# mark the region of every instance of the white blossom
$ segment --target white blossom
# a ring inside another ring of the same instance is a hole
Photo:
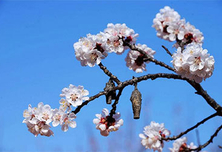
[[[55,127],[59,125],[62,120],[62,116],[66,113],[61,109],[54,109],[53,112],[52,122],[52,126]]]
[[[87,66],[87,65],[91,67],[95,66],[95,64],[99,64],[103,58],[104,59],[107,55],[107,53],[105,50],[106,46],[106,41],[107,39],[104,33],[100,33],[96,35],[94,35],[88,34],[87,37],[80,38],[78,42],[74,43],[73,46],[75,50],[75,55],[77,59],[78,60],[80,61],[82,66]]]
[[[98,118],[93,119],[93,123],[96,125],[96,129],[100,130],[101,135],[106,136],[108,136],[111,131],[116,131],[120,128],[119,127],[123,125],[123,120],[119,118],[121,117],[119,116],[121,116],[119,112],[115,113],[112,117],[109,115],[109,110],[105,108],[103,109],[101,114],[96,114],[96,117]]]
[[[179,22],[180,24],[180,15],[175,11],[168,6],[166,6],[162,9],[160,9],[160,11],[153,20],[153,27],[155,28],[157,32],[157,36],[166,40],[173,41],[175,40],[175,34],[179,34],[180,33],[179,31],[177,32],[175,31],[178,30],[181,25],[178,25]],[[168,37],[170,36],[171,38]],[[175,28],[176,30],[174,30]]]
[[[163,137],[169,136],[170,135],[170,131],[168,131],[168,130],[164,128],[164,124],[163,123],[161,124],[157,123],[152,121],[149,126],[144,127],[144,131],[142,132],[145,134],[139,134],[139,137],[142,138],[141,143],[145,148],[149,149],[153,149],[154,151],[156,150],[160,152],[162,152],[163,147],[164,145],[162,140],[160,139]]]
[[[45,105],[43,106],[42,106],[41,110],[38,116],[40,118],[37,118],[41,121],[45,121],[46,124],[49,124],[52,120],[52,115],[53,115],[51,107],[49,105]]]
[[[189,146],[188,144],[187,146],[187,138],[185,137],[181,138],[180,138],[174,141],[173,146],[173,148],[169,148],[170,152],[183,152],[185,150],[189,150],[192,152],[195,152],[190,150],[192,149],[198,148],[197,147],[197,145],[196,147],[192,141]]]
[[[188,22],[182,26],[181,31],[183,28],[183,32],[184,34],[183,39],[178,39],[176,43],[176,44],[173,45],[177,48],[180,47],[182,47],[191,43],[196,43],[200,45],[202,45],[204,39],[203,34],[203,33],[198,30],[200,29],[197,29],[192,25]]]
[[[128,69],[135,71],[136,73],[140,73],[141,72],[146,71],[146,64],[144,63],[149,63],[149,61],[144,61],[145,57],[144,55],[139,52],[134,50],[130,50],[128,53],[126,59],[125,57],[126,65],[126,66],[130,68]],[[136,47],[142,50],[149,56],[153,58],[153,56],[155,53],[155,51],[148,47],[146,46],[148,45],[142,44],[144,45],[138,44],[137,43]]]
[[[179,20],[176,22],[171,23],[166,29],[167,33],[168,33],[168,37],[169,41],[181,40],[184,39],[185,31],[184,27],[185,23],[185,19],[181,19],[183,20]]]
[[[71,84],[70,83],[69,88],[63,88],[62,90],[62,94],[60,94],[61,97],[65,97],[65,101],[66,100],[75,107],[76,107],[82,104],[83,100],[87,100],[90,98],[85,96],[89,95],[89,92],[86,90],[85,90],[83,86],[79,86],[77,87]]]
[[[76,127],[76,122],[73,120],[77,117],[76,116],[74,113],[68,113],[70,114],[65,113],[61,116],[63,117],[60,119],[60,125],[62,125],[62,129],[64,132],[68,131],[68,129],[69,127],[74,128]]]
[[[38,134],[45,136],[49,136],[53,135],[53,133],[50,129],[50,127],[49,123],[51,122],[52,118],[51,107],[49,105],[45,105],[41,102],[40,102],[37,107],[32,108],[30,104],[28,107],[28,109],[23,112],[23,115],[25,119],[23,121],[27,126],[29,131],[35,135],[36,136],[38,136]]]
[[[128,41],[130,43],[134,44],[136,41],[136,37],[138,37],[138,34],[135,34],[134,30],[127,27],[126,24],[115,24],[109,23],[104,31],[105,35],[106,33],[107,43],[107,47],[106,49],[110,52],[114,52],[118,54],[122,54],[128,47],[124,46],[123,44],[123,40]]]
[[[208,51],[207,50],[202,48],[202,46],[195,43],[190,43],[192,44],[188,44],[184,50],[182,52],[181,48],[178,49],[176,53],[173,54],[173,60],[171,61],[177,73],[181,75],[181,76],[195,81],[198,83],[202,82],[202,80],[204,80],[212,75],[214,68],[214,64],[215,62],[213,56],[211,56],[207,53]]]
[[[166,6],[162,9],[160,9],[160,12],[156,14],[156,16],[153,20],[153,26],[156,30],[157,32],[157,36],[161,38],[173,42],[171,41],[176,41],[176,43],[174,45],[175,48],[183,47],[191,43],[195,43],[194,42],[199,44],[202,45],[204,37],[203,36],[202,32],[201,32],[188,22],[186,23],[185,19],[180,19],[180,15],[175,11],[168,6]]]
[[[173,146],[173,148],[169,148],[170,152],[182,152],[183,149],[184,151],[184,148],[187,148],[186,141],[187,143],[187,138],[185,137],[181,138],[180,138],[174,141]]]
[[[62,98],[59,102],[60,104],[59,110],[60,108],[62,111],[66,111],[66,109],[68,113],[69,112],[72,110],[71,105],[67,100]]]
[[[27,124],[28,130],[35,135],[36,138],[38,135],[39,134],[43,136],[48,136],[48,137],[52,135],[54,135],[54,134],[50,129],[50,125],[44,123],[46,122],[43,121],[39,121],[35,124],[33,124],[29,122]]]

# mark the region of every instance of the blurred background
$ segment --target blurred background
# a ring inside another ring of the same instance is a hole
[[[23,112],[30,104],[35,108],[40,101],[48,104],[53,108],[59,108],[60,93],[62,89],[70,84],[81,85],[90,92],[90,96],[94,95],[103,90],[109,78],[96,66],[92,68],[88,67],[82,67],[75,57],[73,45],[81,37],[85,37],[87,33],[96,34],[105,29],[108,23],[124,23],[130,28],[134,29],[139,35],[137,43],[146,44],[151,48],[156,51],[155,58],[171,65],[171,58],[160,45],[166,46],[172,52],[176,52],[171,43],[156,37],[156,30],[152,28],[153,20],[160,9],[167,5],[174,9],[184,18],[204,34],[204,41],[203,48],[208,49],[209,53],[215,57],[215,69],[212,77],[201,83],[204,89],[221,105],[222,91],[221,93],[222,57],[221,39],[222,33],[222,1],[56,1],[10,1],[0,0],[0,122],[0,151],[7,152],[91,152],[97,151],[122,152],[151,151],[144,148],[140,143],[139,133],[142,133],[144,127],[152,121],[165,124],[165,127],[171,131],[171,135],[176,135],[194,125],[199,121],[212,114],[214,110],[199,96],[195,94],[195,90],[188,83],[178,80],[158,79],[154,81],[150,80],[138,84],[138,88],[142,94],[142,104],[141,117],[138,121],[133,119],[130,96],[134,86],[125,87],[116,111],[121,112],[124,124],[117,132],[113,132],[107,137],[101,136],[92,121],[97,113],[101,113],[103,107],[111,110],[111,106],[105,104],[105,97],[103,96],[91,102],[77,114],[77,128],[63,132],[60,126],[52,128],[55,137],[34,137],[23,123]],[[171,72],[151,63],[147,65],[147,71],[139,74],[128,69],[124,60],[127,52],[122,55],[111,54],[102,62],[107,68],[122,81],[130,79],[134,76],[140,76],[150,73]],[[202,145],[206,142],[222,122],[222,118],[214,118],[187,135],[188,143],[193,142],[198,146],[198,139]],[[222,134],[221,132],[205,150],[211,152],[220,152],[218,145],[222,145]],[[165,144],[164,151],[168,151],[168,147],[172,147],[172,141]]]

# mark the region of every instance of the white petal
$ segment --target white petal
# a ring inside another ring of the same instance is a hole
[[[143,139],[146,139],[146,136],[143,134],[139,134],[139,137]]]
[[[59,125],[59,121],[53,121],[52,124],[53,127],[55,127]]]
[[[102,125],[99,125],[100,130],[106,130],[106,125],[104,124],[100,124]]]
[[[69,124],[69,125],[71,128],[75,128],[77,126],[75,121],[71,121]]]
[[[63,124],[61,129],[65,132],[68,131],[68,125],[67,124]]]
[[[109,135],[109,131],[107,130],[103,130],[105,131],[100,131],[100,134],[104,136],[108,136]]]
[[[93,123],[95,124],[99,124],[100,120],[100,119],[95,118],[94,120],[93,118]]]

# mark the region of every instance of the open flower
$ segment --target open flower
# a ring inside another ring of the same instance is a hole
[[[185,137],[181,138],[180,138],[174,141],[173,146],[173,148],[169,148],[170,152],[182,152],[186,150],[190,150],[190,151],[190,152],[193,152],[195,151],[191,151],[192,150],[190,149],[194,149],[198,147],[197,146],[196,147],[192,141],[189,146],[188,144],[187,146],[187,138]]]
[[[41,111],[40,111],[38,116],[40,121],[45,121],[46,124],[48,124],[52,121],[52,117],[53,113],[51,107],[48,105],[44,105],[43,107],[42,105]]]
[[[53,133],[50,129],[50,127],[49,123],[51,122],[52,118],[52,111],[50,106],[48,105],[44,105],[41,101],[38,105],[38,107],[33,107],[33,109],[31,105],[28,106],[28,109],[23,112],[23,115],[25,119],[23,121],[27,126],[29,131],[36,136],[38,136],[38,134],[45,136],[49,136],[53,135]]]
[[[61,126],[62,124],[62,129],[64,132],[68,131],[68,129],[69,127],[74,128],[76,127],[76,122],[74,120],[76,117],[77,116],[73,113],[68,113],[70,114],[64,113],[61,119],[60,124]]]
[[[64,114],[65,113],[64,110],[60,109],[54,109],[53,112],[52,122],[52,126],[55,127],[59,125],[61,121],[62,117]]]
[[[162,149],[164,145],[162,140],[160,139],[163,137],[169,136],[170,135],[170,131],[168,131],[168,130],[164,128],[164,124],[162,123],[163,124],[156,123],[152,121],[149,126],[144,127],[144,134],[139,134],[139,137],[142,138],[141,143],[145,148],[149,149],[153,149],[154,151],[156,150],[160,152],[162,152]]]
[[[134,44],[136,41],[136,37],[138,37],[138,34],[135,34],[134,30],[127,27],[126,24],[115,24],[109,23],[104,31],[105,34],[107,39],[107,47],[106,49],[110,52],[114,52],[118,54],[122,54],[128,47],[124,46],[123,44],[123,40],[125,40],[132,44]]]
[[[112,116],[109,115],[109,110],[105,108],[102,110],[102,114],[96,114],[97,119],[96,117],[93,121],[93,122],[96,126],[96,129],[100,130],[101,135],[106,136],[108,136],[111,131],[116,131],[120,128],[119,127],[123,125],[123,120],[119,118],[121,117],[120,113],[116,113]]]
[[[73,46],[75,50],[76,59],[80,61],[82,66],[87,66],[93,67],[97,64],[98,65],[101,61],[103,59],[107,56],[106,48],[106,41],[107,39],[103,32],[100,33],[96,35],[94,35],[88,34],[87,37],[80,38],[78,42],[74,43]]]
[[[172,62],[174,67],[175,67],[177,73],[181,75],[183,77],[185,77],[198,83],[202,82],[202,80],[204,80],[212,75],[214,68],[214,64],[215,62],[213,56],[211,56],[209,55],[207,50],[202,48],[202,46],[198,44],[194,43],[191,43],[186,46],[185,50],[182,51],[179,47],[177,51],[177,52],[173,54],[173,58]]]
[[[179,34],[180,36],[180,31],[176,31],[179,29],[180,25],[178,25],[178,24],[180,20],[180,15],[175,11],[168,6],[166,6],[162,9],[160,9],[160,12],[156,14],[156,16],[153,20],[153,26],[156,30],[157,32],[157,36],[166,40],[173,41],[176,39],[176,34]]]
[[[130,68],[128,69],[135,71],[136,73],[140,73],[141,72],[146,71],[146,64],[144,63],[149,63],[149,61],[144,61],[145,57],[146,59],[145,55],[144,55],[139,52],[134,50],[130,50],[128,53],[126,58],[125,59],[127,68],[128,67]],[[155,51],[148,47],[146,46],[148,45],[142,44],[144,45],[138,44],[137,43],[136,47],[142,50],[149,56],[153,58],[153,56],[155,53]]]
[[[63,88],[62,90],[62,94],[60,94],[61,97],[65,97],[65,101],[66,100],[75,107],[76,107],[82,104],[83,100],[88,100],[89,98],[90,97],[85,97],[90,93],[86,90],[85,90],[83,86],[79,86],[77,87],[71,84],[70,83],[69,88]]]

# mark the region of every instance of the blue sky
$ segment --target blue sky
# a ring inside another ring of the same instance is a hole
[[[140,120],[134,120],[129,99],[133,89],[132,85],[125,89],[120,99],[117,111],[121,112],[124,124],[118,132],[111,133],[109,137],[102,137],[92,122],[96,113],[100,113],[104,107],[111,109],[109,105],[105,105],[105,98],[101,97],[92,102],[77,115],[77,128],[71,129],[66,133],[62,132],[60,127],[52,128],[56,136],[48,138],[39,136],[35,137],[27,131],[26,125],[22,123],[23,118],[22,114],[29,104],[36,106],[40,102],[51,105],[52,108],[58,108],[61,90],[71,84],[82,85],[93,95],[103,90],[104,86],[108,79],[98,67],[82,67],[75,57],[73,47],[73,43],[77,42],[79,38],[89,33],[96,34],[105,29],[108,23],[124,23],[139,34],[138,43],[146,44],[156,51],[155,58],[161,60],[170,65],[171,59],[160,46],[164,45],[174,53],[173,43],[168,42],[157,38],[155,29],[151,27],[153,19],[160,9],[167,5],[176,10],[179,14],[202,32],[205,36],[203,45],[215,59],[215,69],[212,77],[201,83],[204,88],[222,106],[221,97],[222,53],[221,49],[222,21],[222,1],[105,1],[7,1],[1,0],[0,5],[0,77],[0,98],[1,102],[0,113],[0,151],[10,152],[61,151],[93,151],[97,148],[101,151],[128,151],[145,150],[140,145],[138,134],[142,132],[144,126],[149,124],[152,120],[160,123],[164,122],[166,126],[174,135],[197,123],[214,112],[200,96],[194,94],[194,89],[185,82],[161,79],[139,83],[138,87],[142,94],[143,104]],[[124,60],[126,53],[120,55],[110,54],[102,63],[122,81],[149,73],[170,72],[151,63],[147,67],[147,72],[137,74],[127,68]],[[198,129],[201,143],[204,143],[221,123],[221,119],[215,118]],[[213,144],[204,150],[214,151],[218,144],[221,144],[222,134],[219,133]],[[197,143],[196,133],[194,131],[187,136],[189,142]],[[172,146],[171,142],[165,146]]]

